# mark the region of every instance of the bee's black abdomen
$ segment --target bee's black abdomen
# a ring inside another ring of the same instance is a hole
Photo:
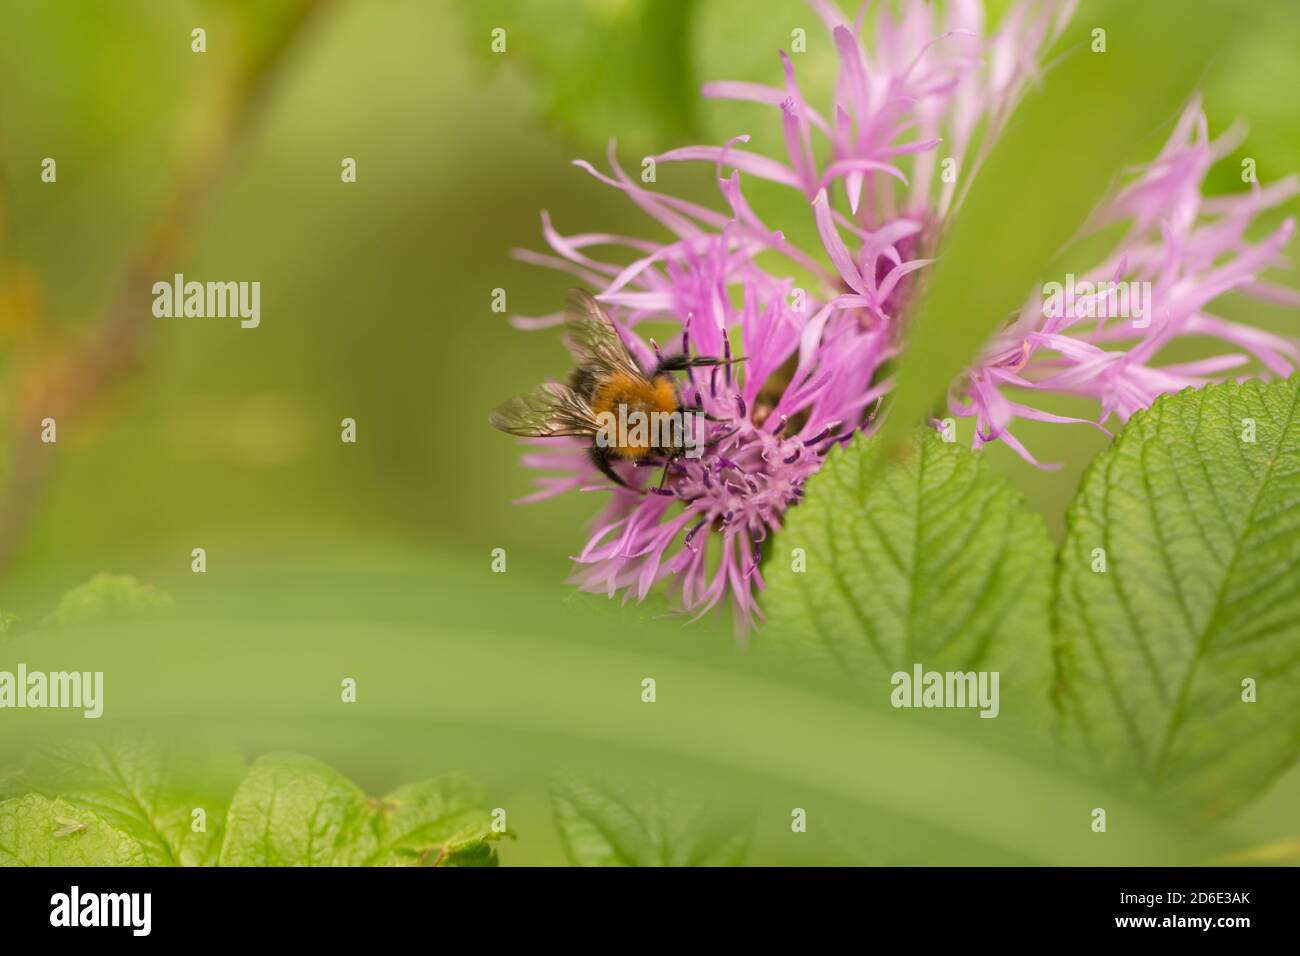
[[[630,487],[618,474],[612,467],[612,462],[618,458],[610,449],[593,444],[588,450],[589,458],[596,467],[616,484],[623,487]]]
[[[591,370],[581,366],[574,369],[571,375],[569,384],[573,391],[588,402],[593,400],[597,385],[597,378]]]

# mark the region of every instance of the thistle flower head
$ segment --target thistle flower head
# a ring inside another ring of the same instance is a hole
[[[1033,462],[1033,458],[1006,429],[1013,417],[1053,421],[1071,421],[1007,400],[1000,391],[1006,386],[1090,398],[1099,405],[1098,424],[1113,414],[1122,422],[1164,393],[1204,385],[1255,359],[1268,373],[1289,376],[1300,353],[1295,342],[1215,315],[1213,304],[1229,292],[1290,305],[1300,304],[1296,293],[1259,278],[1264,269],[1285,264],[1282,253],[1296,226],[1290,217],[1257,242],[1244,238],[1256,215],[1296,195],[1300,182],[1295,176],[1236,195],[1207,198],[1201,192],[1208,169],[1238,146],[1244,133],[1236,126],[1213,141],[1198,99],[1185,108],[1161,154],[1096,211],[1091,227],[1121,226],[1125,233],[1107,256],[1072,282],[1086,289],[1069,309],[1049,308],[1040,294],[1031,296],[1016,319],[991,341],[979,365],[971,371],[963,396],[952,399],[954,413],[977,417],[976,446],[998,437]],[[1160,356],[1172,342],[1188,338],[1217,339],[1234,350],[1197,361],[1160,365]],[[1137,291],[1145,299],[1141,315],[1115,315],[1110,301],[1116,287]]]
[[[739,625],[747,628],[757,610],[752,596],[761,586],[761,547],[834,442],[849,437],[874,398],[871,385],[878,367],[891,353],[880,334],[849,325],[823,336],[792,303],[793,278],[776,278],[758,267],[753,256],[782,242],[747,211],[735,173],[721,187],[732,206],[731,217],[642,189],[625,175],[611,150],[612,177],[592,173],[623,190],[678,238],[651,250],[610,235],[559,237],[544,219],[544,228],[560,260],[551,260],[604,289],[599,298],[630,326],[648,317],[675,317],[682,331],[676,347],[684,353],[729,359],[734,345],[745,364],[689,369],[677,384],[682,407],[702,409],[706,416],[700,457],[653,463],[664,471],[661,494],[647,468],[622,467],[633,490],[617,488],[578,561],[577,580],[584,589],[644,598],[656,582],[669,577],[670,589],[684,609],[702,614],[730,593]],[[548,440],[525,463],[562,474],[545,478],[532,500],[595,483],[606,487],[577,441],[561,447]],[[605,244],[626,246],[650,253],[621,269],[590,258],[584,249]],[[645,370],[655,367],[662,347],[629,333],[624,339]],[[554,316],[523,322],[533,326],[559,320]]]
[[[608,174],[581,160],[576,164],[629,199],[668,233],[663,241],[596,233],[561,235],[542,214],[549,254],[520,251],[523,260],[569,272],[592,289],[623,327],[625,341],[645,370],[655,366],[658,347],[635,332],[647,320],[675,322],[685,351],[725,359],[734,348],[745,364],[694,370],[678,384],[682,405],[701,407],[708,415],[703,455],[670,463],[661,494],[637,491],[658,483],[628,474],[633,489],[615,489],[578,561],[577,582],[585,589],[642,600],[664,578],[682,610],[703,614],[728,594],[742,631],[756,618],[762,548],[834,442],[875,429],[881,400],[892,388],[887,364],[901,351],[916,288],[981,164],[1072,13],[1073,0],[1020,0],[988,34],[979,0],[954,0],[941,18],[923,0],[902,0],[897,16],[882,4],[866,45],[866,3],[851,21],[829,0],[809,0],[830,31],[840,63],[832,100],[823,113],[804,98],[791,58],[780,52],[781,85],[723,82],[706,84],[704,96],[757,102],[775,108],[786,154],[779,158],[748,150],[745,135],[718,146],[688,146],[656,156],[656,162],[707,162],[715,168],[722,201],[713,209],[637,184],[620,166],[611,143]],[[1295,343],[1212,315],[1208,307],[1227,291],[1290,302],[1292,295],[1257,278],[1276,263],[1294,228],[1290,220],[1257,243],[1243,238],[1255,215],[1296,193],[1295,179],[1233,197],[1203,199],[1201,186],[1210,165],[1234,147],[1236,131],[1211,141],[1198,102],[1191,103],[1160,156],[1099,208],[1092,226],[1128,225],[1112,252],[1079,280],[1150,283],[1149,322],[1047,310],[1037,289],[949,392],[951,412],[975,419],[975,447],[997,439],[1038,465],[1010,428],[1016,419],[1079,423],[1010,398],[1005,389],[1089,397],[1098,403],[1097,428],[1112,414],[1123,419],[1166,392],[1201,382],[1255,358],[1274,374],[1287,375],[1297,354]],[[769,180],[798,191],[805,197],[821,248],[802,249],[765,223],[745,201],[741,176]],[[610,487],[591,465],[580,443],[556,439],[529,451],[524,463],[546,471],[532,500],[579,488]],[[1174,338],[1215,337],[1238,351],[1203,361],[1161,366],[1157,356]],[[523,329],[556,324],[561,314],[512,320]]]

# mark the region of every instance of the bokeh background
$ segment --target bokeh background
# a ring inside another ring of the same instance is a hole
[[[792,27],[808,30],[800,77],[828,83],[835,58],[818,20],[804,5],[773,0],[585,0],[250,2],[0,0],[0,417],[9,490],[0,505],[0,604],[23,659],[105,660],[109,723],[238,737],[250,756],[287,746],[331,761],[373,792],[451,766],[478,771],[519,837],[501,849],[504,864],[564,862],[549,817],[547,774],[563,769],[640,767],[656,785],[710,788],[756,817],[753,862],[1192,862],[1300,836],[1300,778],[1293,772],[1256,805],[1214,832],[1187,834],[1156,807],[1135,807],[1125,834],[1102,849],[1073,834],[1070,814],[1099,804],[1099,792],[1011,728],[996,745],[941,717],[905,726],[830,677],[791,675],[754,646],[736,649],[726,620],[683,624],[574,593],[564,582],[597,504],[589,494],[512,507],[529,486],[515,443],[485,424],[489,407],[566,367],[556,331],[518,332],[490,308],[492,289],[506,288],[510,313],[554,312],[570,281],[510,258],[512,247],[541,248],[539,210],[547,208],[562,231],[655,232],[622,197],[569,164],[577,156],[599,162],[612,136],[631,167],[642,154],[751,132],[760,150],[780,135],[769,111],[697,98],[705,79],[776,80]],[[1212,191],[1239,190],[1239,156],[1254,156],[1263,183],[1300,169],[1300,112],[1294,98],[1300,19],[1293,14],[1246,25],[1216,57],[1201,83],[1213,132],[1240,117],[1251,130],[1240,151],[1211,174]],[[147,293],[120,327],[122,281],[140,257],[192,278],[262,282],[262,326],[245,331],[232,319],[153,320]],[[1037,472],[998,446],[987,453],[1058,535],[1083,468],[1105,443],[1093,429],[1028,424],[1020,437],[1060,472]],[[80,634],[28,635],[70,590],[103,571],[132,576],[174,599],[164,615]],[[11,756],[34,734],[91,734],[86,721],[4,714],[0,747]],[[806,211],[758,183],[749,198],[793,237],[813,235]],[[661,187],[712,203],[711,168],[660,169]],[[1294,333],[1295,317],[1278,308],[1233,304],[1226,314]],[[792,842],[788,807],[811,806],[833,823]],[[57,445],[28,446],[46,407],[59,409]],[[643,675],[659,679],[661,702],[645,709],[638,688]],[[338,704],[338,678],[359,678],[359,704]],[[509,573],[490,574],[491,549],[507,549]],[[40,161],[57,158],[58,184],[40,182]],[[357,444],[339,441],[341,418],[357,419]],[[340,183],[341,158],[357,159],[358,182]],[[491,28],[507,29],[507,53],[490,53]],[[207,549],[208,572],[190,573],[193,547]],[[208,53],[190,52],[193,27],[206,28]],[[1061,110],[1086,90],[1057,90]],[[1151,156],[1169,129],[1153,121]]]

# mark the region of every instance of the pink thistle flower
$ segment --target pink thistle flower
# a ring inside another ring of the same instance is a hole
[[[739,630],[746,631],[757,615],[761,549],[833,443],[877,427],[876,409],[891,387],[886,364],[900,352],[915,283],[988,152],[1025,90],[1038,78],[1041,53],[1060,35],[1073,9],[1074,0],[1021,0],[987,36],[979,0],[954,0],[941,23],[928,2],[903,0],[898,16],[879,10],[870,52],[863,44],[866,3],[851,23],[830,0],[809,0],[832,34],[840,64],[831,111],[823,115],[805,101],[789,57],[780,54],[784,84],[709,83],[703,95],[777,106],[787,155],[779,159],[747,150],[745,135],[720,146],[690,146],[661,154],[657,162],[706,161],[715,164],[725,212],[641,187],[620,168],[611,143],[608,175],[579,160],[586,172],[623,193],[671,235],[666,242],[597,233],[562,236],[543,212],[543,231],[552,254],[519,251],[520,259],[569,272],[594,290],[622,328],[624,341],[645,370],[654,366],[658,347],[633,331],[642,320],[674,320],[683,331],[683,349],[724,358],[735,334],[744,366],[694,371],[678,388],[684,405],[700,405],[711,417],[704,456],[674,463],[661,495],[617,488],[577,560],[581,588],[641,600],[662,580],[683,611],[703,614],[729,594]],[[1014,419],[1080,423],[1007,398],[1004,388],[1090,397],[1099,404],[1098,429],[1112,413],[1124,419],[1162,393],[1208,381],[1255,358],[1273,374],[1288,375],[1298,354],[1294,342],[1215,316],[1206,309],[1228,290],[1295,305],[1296,295],[1259,279],[1260,272],[1277,264],[1295,226],[1291,219],[1258,243],[1243,238],[1254,216],[1296,194],[1295,178],[1238,196],[1204,199],[1200,190],[1208,168],[1237,144],[1236,131],[1211,142],[1198,102],[1191,103],[1161,155],[1099,209],[1092,226],[1128,223],[1128,231],[1109,256],[1080,279],[1151,283],[1149,323],[1046,314],[1042,295],[1034,294],[950,391],[952,414],[976,419],[974,447],[999,439],[1036,466],[1040,464],[1009,430]],[[807,200],[822,249],[801,250],[763,222],[741,194],[741,173],[798,189]],[[525,456],[525,464],[548,472],[528,501],[607,484],[592,466],[581,444],[552,438]],[[1153,365],[1165,345],[1186,335],[1221,339],[1241,351],[1180,366]],[[560,314],[511,320],[524,329],[562,321]],[[782,259],[815,287],[797,290],[794,274],[777,274]],[[964,169],[961,177],[942,176],[945,159]],[[607,261],[600,250],[609,249],[631,264]],[[831,204],[841,190],[847,213]]]
[[[677,319],[682,329],[681,350],[720,358],[728,356],[734,334],[744,366],[692,370],[678,384],[683,407],[700,407],[709,415],[701,458],[675,460],[664,482],[666,495],[616,488],[578,562],[577,582],[583,589],[643,600],[657,582],[669,578],[669,591],[683,610],[702,615],[729,594],[739,630],[747,630],[758,612],[754,596],[761,587],[761,547],[835,442],[848,438],[884,389],[872,386],[880,365],[895,354],[881,330],[846,324],[832,331],[824,328],[830,305],[811,317],[796,308],[793,277],[776,278],[754,262],[758,253],[775,250],[831,282],[829,271],[761,223],[742,197],[738,172],[719,182],[730,215],[641,188],[623,172],[610,146],[610,177],[579,161],[590,174],[622,191],[676,238],[660,245],[606,234],[560,236],[543,213],[543,230],[555,256],[520,251],[523,260],[563,269],[601,290],[598,297],[626,329],[649,317]],[[530,501],[589,486],[610,487],[590,463],[583,442],[545,439],[525,457],[525,464],[556,473],[542,477]],[[656,365],[658,345],[625,331],[624,342],[645,371]],[[640,258],[621,268],[594,258],[589,250],[602,246],[624,247]],[[512,320],[525,329],[559,323],[562,314]],[[654,482],[638,481],[632,465],[621,466],[629,484],[643,489]],[[841,296],[865,305],[861,296]]]
[[[1041,297],[1032,295],[1014,322],[994,338],[970,376],[965,396],[950,399],[955,414],[977,417],[975,446],[996,438],[1006,442],[1031,462],[1035,460],[1006,429],[1013,417],[1052,421],[1073,421],[1009,401],[1000,394],[1001,386],[1084,396],[1099,403],[1098,426],[1114,413],[1122,422],[1162,394],[1217,381],[1222,373],[1256,360],[1269,372],[1282,378],[1292,373],[1300,351],[1292,340],[1219,317],[1208,309],[1228,292],[1295,306],[1300,303],[1297,293],[1258,278],[1265,269],[1286,264],[1281,252],[1296,229],[1290,216],[1259,242],[1246,241],[1244,233],[1256,215],[1293,197],[1300,188],[1297,176],[1240,194],[1206,199],[1200,191],[1208,169],[1238,146],[1244,133],[1236,127],[1212,141],[1197,98],[1186,107],[1161,155],[1096,212],[1093,227],[1128,223],[1127,233],[1110,254],[1078,280],[1095,283],[1148,283],[1151,297],[1140,323],[1131,316],[1106,315],[1102,308],[1076,308],[1073,315],[1046,309]],[[1170,365],[1154,364],[1166,346],[1180,338],[1215,338],[1239,350],[1193,362]]]
[[[967,187],[1022,94],[1039,77],[1038,56],[1062,31],[1073,9],[1073,0],[1022,2],[1011,9],[996,32],[984,39],[979,2],[952,3],[942,26],[928,3],[907,2],[896,19],[883,5],[878,11],[873,58],[860,42],[865,4],[852,25],[830,0],[809,0],[832,32],[840,61],[832,125],[804,103],[789,58],[782,55],[786,86],[781,89],[741,83],[707,83],[704,95],[779,105],[790,163],[739,157],[723,148],[692,147],[663,154],[659,160],[707,159],[798,188],[808,197],[824,250],[844,287],[868,298],[867,312],[890,329],[895,349],[905,328],[911,276],[929,265],[947,218],[958,213],[963,193],[954,193],[957,178]],[[999,439],[1031,463],[1044,468],[1008,428],[1016,418],[1090,424],[1109,434],[1102,423],[1113,414],[1123,421],[1163,393],[1205,384],[1254,358],[1274,375],[1289,375],[1299,355],[1294,341],[1215,316],[1205,308],[1230,291],[1281,304],[1300,305],[1300,295],[1258,278],[1265,269],[1286,264],[1281,252],[1295,230],[1291,217],[1260,242],[1247,242],[1243,234],[1256,215],[1294,196],[1300,183],[1295,177],[1238,196],[1204,199],[1201,190],[1208,169],[1238,146],[1244,134],[1237,127],[1212,142],[1198,99],[1191,101],[1161,154],[1095,214],[1092,228],[1127,222],[1131,228],[1108,257],[1078,279],[1085,283],[1150,284],[1149,314],[1139,327],[1130,316],[1046,316],[1042,294],[1031,294],[1017,318],[998,334],[949,398],[953,415],[976,418],[974,448]],[[1056,415],[1007,398],[1004,387],[1083,396],[1098,402],[1097,422]],[[1240,350],[1192,363],[1155,365],[1166,345],[1185,337],[1216,338]],[[935,176],[940,141],[946,161],[974,168],[961,177]],[[852,216],[834,212],[827,188],[840,179]],[[830,162],[819,172],[811,146],[815,133],[830,144]],[[842,299],[837,309],[861,320],[863,309]],[[894,162],[912,153],[910,181]]]

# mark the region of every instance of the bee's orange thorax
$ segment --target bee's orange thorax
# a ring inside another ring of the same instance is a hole
[[[653,379],[617,372],[601,380],[594,391],[591,410],[596,414],[610,413],[617,416],[622,405],[625,417],[637,411],[648,416],[657,413],[672,413],[678,409],[677,395],[671,379],[666,376],[659,376]],[[649,437],[643,437],[630,429],[626,441],[618,443],[614,449],[621,457],[636,459],[643,457],[652,450],[652,442]]]

